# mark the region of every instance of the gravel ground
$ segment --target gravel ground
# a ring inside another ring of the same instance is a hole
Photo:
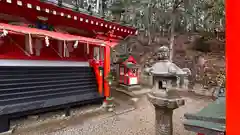
[[[56,130],[56,131],[45,133],[40,133],[46,135],[155,135],[154,124],[154,110],[150,103],[147,101],[146,97],[142,97],[138,103],[138,108],[133,111],[121,114],[103,118],[87,120],[78,124],[69,126],[65,128]],[[183,123],[182,125],[184,113],[188,112],[189,113],[197,112],[205,106],[211,101],[210,99],[202,96],[196,96],[192,94],[185,94],[186,102],[185,106],[179,108],[174,111],[174,135],[195,135],[195,133],[184,130]],[[39,135],[39,133],[31,133],[31,135]]]

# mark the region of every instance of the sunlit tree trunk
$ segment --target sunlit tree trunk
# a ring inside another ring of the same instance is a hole
[[[170,41],[170,48],[169,46],[170,50],[170,61],[174,60],[173,59],[174,51],[173,49],[175,40],[175,32],[176,18],[176,14],[174,13],[173,12],[172,17],[171,31],[170,36],[171,34]]]
[[[175,29],[177,17],[177,10],[179,6],[183,1],[184,0],[178,1],[180,0],[174,0],[172,11],[172,18],[171,18],[172,20],[170,34],[170,47],[169,45],[170,51],[170,61],[174,60],[173,59],[174,53],[173,47],[174,47],[175,38],[176,32],[175,34]]]

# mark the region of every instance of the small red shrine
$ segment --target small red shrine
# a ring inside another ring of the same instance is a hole
[[[136,86],[139,86],[139,67],[136,61],[133,57],[133,56],[130,55],[130,56],[123,57],[118,60],[117,63],[119,66],[117,67],[119,67],[118,71],[119,75],[119,84],[124,87],[128,89],[132,89],[133,87],[136,88]]]

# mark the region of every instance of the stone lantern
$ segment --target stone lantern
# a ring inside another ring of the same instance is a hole
[[[169,58],[169,48],[164,46],[159,48],[158,53],[158,59],[159,61],[151,67],[145,70],[153,76],[153,86],[152,90],[147,96],[149,101],[153,104],[155,108],[156,118],[156,135],[172,135],[173,133],[173,124],[172,120],[173,110],[179,107],[180,106],[184,105],[184,99],[179,96],[177,92],[178,91],[173,90],[168,87],[171,83],[176,81],[177,77],[180,76],[187,74],[184,72],[177,66],[173,63],[168,60]]]

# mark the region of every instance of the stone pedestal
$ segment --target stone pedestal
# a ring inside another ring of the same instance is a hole
[[[156,123],[156,129],[155,127],[156,133],[156,135],[172,135],[173,133],[173,123],[172,119],[173,111],[172,109],[164,108],[158,107],[160,106],[155,106],[156,120],[155,125]]]
[[[173,115],[173,110],[179,107],[180,106],[184,105],[184,99],[180,97],[176,91],[172,90],[165,91],[161,90],[154,90],[148,94],[148,100],[153,104],[155,108],[156,120],[155,131],[156,129],[156,135],[173,135],[173,123],[172,119]]]

